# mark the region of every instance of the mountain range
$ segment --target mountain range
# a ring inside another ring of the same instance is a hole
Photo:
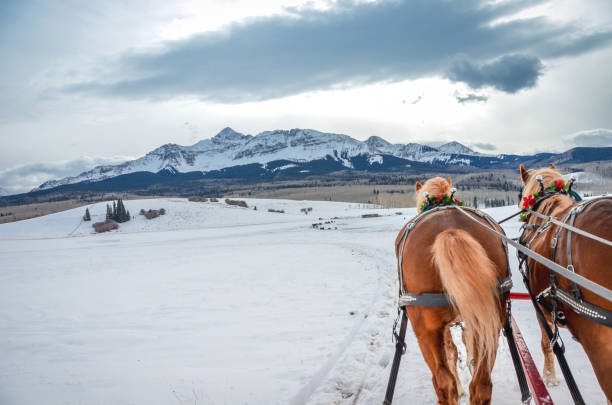
[[[375,135],[362,142],[347,135],[322,132],[310,129],[300,129],[265,131],[255,136],[242,134],[227,127],[211,138],[202,140],[190,146],[166,144],[148,153],[141,158],[116,165],[99,166],[75,176],[45,182],[33,191],[46,190],[73,184],[89,184],[128,175],[140,173],[155,183],[150,174],[161,176],[166,181],[173,177],[184,179],[211,178],[279,179],[288,178],[302,178],[345,170],[372,172],[387,172],[452,171],[460,168],[495,169],[516,169],[518,164],[575,163],[612,159],[612,148],[575,148],[561,154],[545,153],[524,156],[511,154],[489,155],[478,153],[455,141],[436,147],[415,143],[393,144]]]
[[[309,129],[300,129],[265,131],[255,136],[242,134],[228,127],[209,139],[205,139],[190,146],[183,146],[175,144],[166,144],[150,152],[138,159],[111,166],[100,166],[72,177],[48,181],[36,189],[43,190],[63,185],[84,182],[93,182],[135,172],[148,172],[157,173],[161,171],[186,173],[197,171],[205,174],[237,167],[255,164],[274,172],[285,171],[312,162],[322,160],[331,160],[339,164],[335,169],[354,169],[358,166],[362,169],[368,169],[361,161],[365,159],[368,166],[375,167],[384,165],[386,157],[393,157],[408,161],[446,164],[470,164],[469,156],[479,156],[479,154],[455,141],[436,148],[414,143],[404,144],[392,144],[379,137],[373,136],[362,142],[345,135],[321,132]],[[301,173],[308,174],[308,169],[303,169]],[[281,166],[275,162],[285,162]]]
[[[571,165],[596,161],[612,161],[612,147],[577,147],[562,153],[540,153],[532,155],[501,154],[497,155],[481,154],[457,142],[451,142],[435,147],[417,143],[393,144],[375,135],[362,142],[347,135],[322,132],[310,129],[300,129],[265,131],[254,136],[242,134],[227,127],[211,138],[202,140],[190,146],[166,144],[137,159],[114,165],[99,166],[75,176],[47,181],[28,193],[4,196],[0,196],[0,206],[14,205],[77,198],[110,192],[133,192],[139,195],[192,195],[195,191],[222,194],[229,185],[288,180],[318,179],[322,176],[328,179],[355,178],[380,174],[407,174],[460,173],[502,170],[516,170],[521,162],[528,167],[544,166],[551,162],[560,165]]]

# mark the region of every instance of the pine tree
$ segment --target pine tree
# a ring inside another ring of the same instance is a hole
[[[109,204],[107,204],[106,207],[107,207],[106,214],[106,219],[112,219],[113,215],[111,208]]]
[[[117,204],[113,203],[113,215],[112,219],[120,223],[128,221],[132,218],[131,217],[129,213],[126,209],[123,203],[122,199],[118,199]]]
[[[129,218],[126,210],[122,200],[118,200],[121,202],[120,215],[121,222],[125,222],[129,220]]]
[[[89,221],[91,220],[90,213],[87,207],[85,213],[85,214],[83,218],[84,221]]]
[[[118,222],[123,222],[122,199],[118,199],[116,207],[117,207],[116,212],[116,219],[114,219]]]

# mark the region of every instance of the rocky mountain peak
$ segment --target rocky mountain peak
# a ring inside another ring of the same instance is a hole
[[[391,145],[389,142],[378,136],[370,136],[365,142],[366,144],[379,147],[380,146],[387,146]]]
[[[242,141],[251,137],[252,136],[245,135],[236,131],[229,127],[226,127],[211,139],[214,141]]]
[[[440,151],[448,153],[460,154],[469,155],[479,155],[475,151],[456,141],[452,141],[442,145],[437,148]]]

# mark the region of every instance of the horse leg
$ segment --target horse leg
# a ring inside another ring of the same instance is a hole
[[[541,346],[544,358],[543,377],[544,382],[549,386],[557,386],[559,383],[556,373],[555,369],[554,354],[551,346],[550,341],[543,326],[540,323],[541,333]],[[546,321],[551,329],[552,331],[553,327],[552,325],[548,320]]]
[[[491,374],[495,359],[495,355],[489,364],[484,358],[476,362],[474,369],[474,373],[469,387],[470,395],[470,405],[490,405],[491,403],[492,387]],[[479,357],[477,351],[477,347],[474,343],[472,346],[474,352],[473,357],[478,360]],[[496,353],[498,345],[498,341],[495,341],[494,346],[494,352]]]
[[[427,308],[419,308],[419,314],[414,311],[408,310],[409,317],[423,356],[432,373],[432,380],[438,399],[438,405],[458,405],[458,400],[456,380],[449,368],[444,341],[445,330],[448,329],[448,322],[443,321],[438,314],[431,309]]]
[[[474,364],[475,362],[473,354],[470,349],[470,346],[466,340],[466,334],[462,332],[462,340],[464,345],[466,349],[466,365],[470,374],[470,377],[473,377],[474,373]]]
[[[458,397],[461,397],[465,395],[465,391],[460,380],[458,376],[457,363],[457,348],[453,340],[451,335],[451,331],[450,327],[446,327],[444,333],[444,343],[446,355],[447,362],[447,366],[453,375],[454,376],[457,388]]]

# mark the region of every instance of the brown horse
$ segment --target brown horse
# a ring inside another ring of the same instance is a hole
[[[612,328],[594,322],[580,316],[563,304],[558,303],[565,316],[567,327],[575,339],[581,343],[592,365],[599,383],[609,402],[612,401]],[[612,288],[612,273],[609,268],[612,258],[612,248],[572,232],[570,246],[573,265],[576,273],[609,289]],[[562,229],[557,237],[556,250],[553,258],[552,240],[557,236],[558,227],[554,224],[536,236],[539,229],[546,221],[531,214],[528,220],[528,225],[522,237],[522,241],[529,244],[529,248],[565,267],[568,267],[568,232]],[[602,199],[585,206],[584,210],[576,216],[573,226],[608,240],[612,240],[612,199]],[[536,177],[542,176],[541,180],[545,189],[556,183],[561,190],[567,182],[551,163],[550,167],[528,172],[521,164],[520,173],[524,186],[522,194],[528,198],[542,189]],[[535,210],[542,214],[564,220],[575,205],[570,195],[559,193],[542,201]],[[550,285],[550,270],[529,258],[527,262],[529,270],[528,278],[533,294],[537,295]],[[558,384],[554,366],[553,354],[547,334],[542,330],[541,344],[545,360],[543,373],[545,381],[550,385]],[[581,287],[580,293],[585,301],[608,310],[612,310],[612,303]],[[562,277],[557,277],[558,286],[570,292],[574,291],[573,283]],[[549,312],[542,308],[550,323]]]
[[[507,253],[500,240],[484,228],[454,209],[444,209],[425,214],[405,237],[403,228],[396,240],[396,253],[403,277],[405,291],[417,294],[428,293],[446,293],[453,305],[448,307],[406,306],[406,310],[425,360],[432,373],[433,384],[438,397],[438,404],[457,404],[459,396],[463,395],[456,368],[457,352],[450,335],[450,326],[457,321],[463,321],[465,326],[464,339],[468,353],[473,359],[473,377],[469,387],[471,404],[490,404],[492,391],[491,372],[497,352],[499,333],[503,323],[507,296],[498,296],[498,281],[507,275]],[[432,196],[450,194],[451,181],[439,177],[428,180],[424,185],[416,182],[417,208],[425,201],[424,191]],[[484,218],[471,211],[466,211],[483,224],[490,226]],[[503,232],[499,225],[494,225],[498,231]]]

